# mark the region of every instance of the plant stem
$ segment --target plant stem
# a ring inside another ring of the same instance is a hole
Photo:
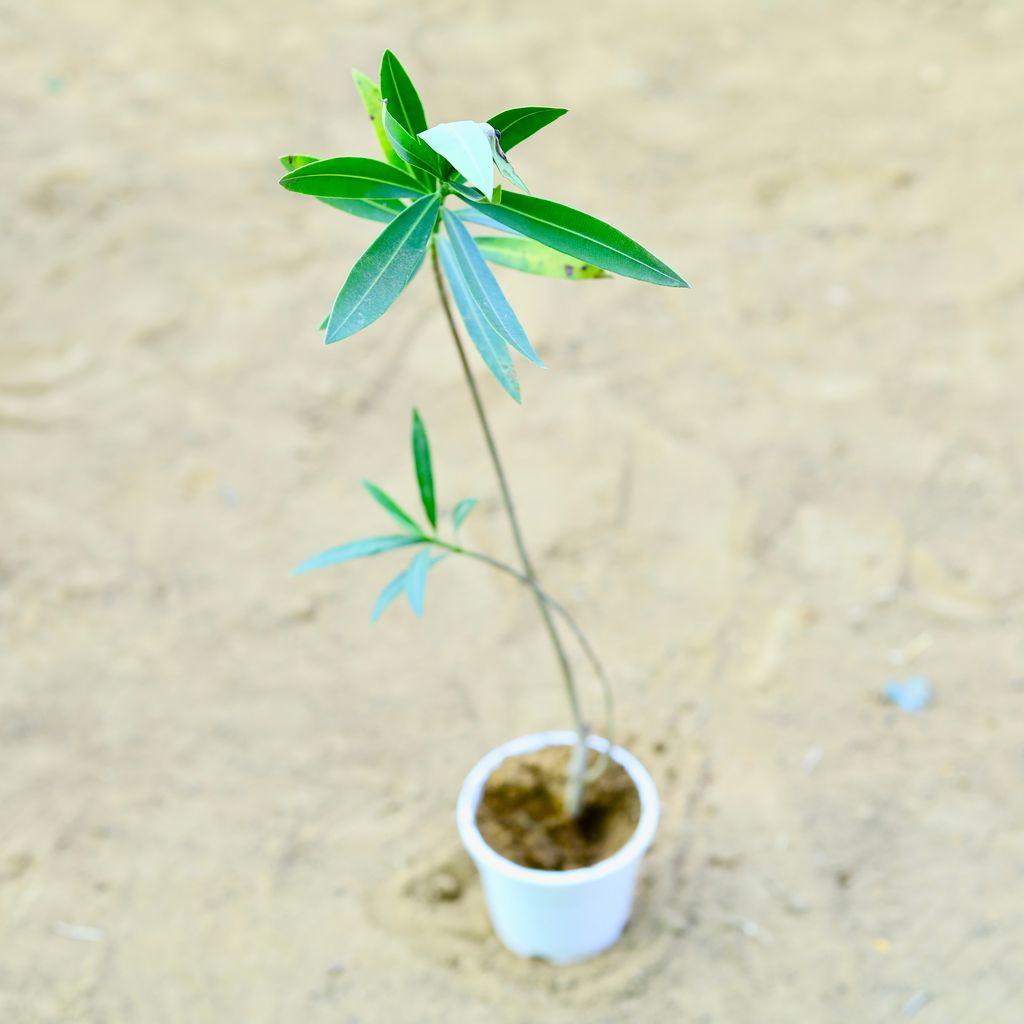
[[[488,565],[512,577],[538,594],[551,610],[555,612],[572,632],[601,685],[605,709],[604,735],[610,745],[614,743],[614,696],[609,677],[603,665],[582,629],[565,606],[540,588],[539,584],[531,584],[525,575],[511,566],[485,553],[472,550],[434,538],[429,538],[429,543],[455,554],[464,556]],[[586,782],[599,776],[608,760],[608,754],[605,750],[586,774]]]
[[[437,254],[436,241],[431,241],[431,263],[439,297],[444,310],[450,331],[496,476],[522,569],[523,580],[533,592],[544,626],[556,655],[573,718],[577,741],[582,757],[574,759],[574,764],[587,763],[584,749],[589,729],[583,720],[572,668],[539,585],[536,574],[525,546],[513,499],[478,388],[472,374],[443,283]],[[566,810],[571,817],[577,817],[581,809],[584,783],[582,770],[570,771],[566,791]]]

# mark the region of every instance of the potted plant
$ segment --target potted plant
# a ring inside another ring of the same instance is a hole
[[[642,764],[613,743],[613,701],[608,677],[590,642],[568,610],[542,587],[525,542],[499,452],[457,322],[506,393],[519,403],[520,385],[511,352],[543,365],[488,265],[574,282],[616,275],[674,288],[687,283],[663,262],[612,226],[564,205],[532,196],[507,157],[513,148],[566,113],[563,108],[517,107],[480,122],[460,121],[429,126],[420,98],[401,62],[388,50],[382,58],[379,86],[356,70],[355,82],[385,158],[287,156],[281,185],[352,215],[386,225],[352,269],[322,326],[327,345],[351,336],[382,316],[427,260],[496,478],[517,556],[515,565],[463,544],[459,532],[477,501],[466,497],[450,508],[450,528],[442,527],[428,435],[419,412],[412,413],[412,454],[423,517],[414,516],[374,483],[363,482],[370,496],[396,524],[398,530],[332,547],[296,566],[296,573],[411,548],[413,559],[382,591],[371,614],[374,621],[402,594],[418,616],[423,614],[427,576],[448,557],[470,558],[518,581],[532,597],[551,646],[570,708],[572,730],[523,736],[490,752],[469,772],[456,805],[460,838],[479,869],[493,923],[501,940],[516,953],[567,963],[596,954],[616,941],[629,916],[638,864],[653,838],[658,818],[658,793]],[[564,633],[578,645],[604,690],[604,736],[594,735],[584,715]],[[494,183],[495,171],[519,192]]]

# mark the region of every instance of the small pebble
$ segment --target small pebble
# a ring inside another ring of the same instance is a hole
[[[426,891],[427,899],[431,902],[452,902],[459,899],[463,890],[462,884],[454,874],[448,871],[439,871],[427,880]]]
[[[932,702],[933,696],[931,684],[926,678],[918,676],[901,681],[889,681],[886,685],[884,693],[885,699],[907,713],[918,713],[929,707]]]

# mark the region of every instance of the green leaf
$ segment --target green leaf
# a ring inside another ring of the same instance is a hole
[[[392,115],[414,137],[427,129],[427,122],[421,100],[409,76],[393,52],[387,49],[383,55],[380,72],[380,89],[383,100],[387,102]]]
[[[376,602],[371,615],[371,623],[377,622],[388,606],[401,594],[407,591],[409,575],[412,565],[393,579],[381,592]],[[446,558],[447,554],[429,558],[426,567],[427,571]],[[424,572],[423,586],[418,597],[422,602],[425,591],[425,580],[426,572]]]
[[[654,284],[675,287],[690,287],[683,279],[664,263],[620,231],[604,222],[567,206],[531,196],[504,192],[501,202],[483,205],[467,200],[472,205],[496,220],[552,248],[617,274]]]
[[[465,207],[455,209],[455,215],[465,223],[470,223],[518,236],[519,232],[514,229],[499,223],[492,218],[476,209]]]
[[[330,314],[328,314],[323,320],[319,326],[319,330],[325,330],[330,318]]]
[[[405,575],[405,591],[410,605],[417,616],[422,616],[425,603],[425,590],[427,574],[432,564],[432,560],[429,550],[423,550],[415,556]]]
[[[404,528],[409,530],[417,536],[423,536],[423,531],[419,524],[386,493],[380,487],[365,479],[362,484],[372,498],[397,522]]]
[[[355,84],[367,113],[371,121],[381,149],[388,163],[401,169],[407,169],[407,164],[398,156],[390,142],[384,129],[382,118],[382,96],[380,88],[367,76],[358,70],[354,68],[352,72]]]
[[[491,144],[493,129],[487,125],[470,120],[439,124],[419,134],[420,138],[436,152],[447,159],[457,171],[461,174],[490,201],[493,193],[493,162]]]
[[[491,141],[493,162],[502,176],[526,193],[530,192],[529,188],[508,160],[506,156],[501,150],[497,139],[492,137]]]
[[[406,208],[405,204],[395,199],[355,199],[333,198],[319,198],[319,201],[340,211],[365,219],[383,223],[389,223]]]
[[[478,502],[477,498],[467,498],[458,502],[453,511],[452,516],[454,528],[457,532]]]
[[[442,178],[442,169],[439,156],[422,140],[412,135],[391,115],[385,102],[382,117],[387,136],[398,154],[407,162],[433,178]]]
[[[556,108],[529,106],[506,110],[488,119],[488,123],[500,133],[500,146],[506,152],[567,112],[566,108]]]
[[[485,198],[482,192],[465,182],[460,180],[449,180],[448,185],[454,194],[465,201],[485,202]],[[496,195],[492,193],[492,202],[496,200]],[[495,193],[499,192],[496,188]]]
[[[444,273],[468,334],[484,361],[506,392],[517,402],[521,402],[519,381],[506,342],[491,329],[471,295],[468,284],[457,262],[448,238],[441,237],[436,240],[437,250]]]
[[[524,191],[530,193],[529,189],[510,163],[499,141],[499,133],[489,124],[484,126],[487,130],[493,163],[503,177]]]
[[[600,268],[560,253],[532,239],[521,237],[476,236],[474,240],[480,252],[489,262],[527,273],[573,281],[589,280],[610,277]]]
[[[403,570],[399,575],[389,582],[379,595],[373,609],[371,616],[371,623],[376,623],[386,609],[405,589],[407,570]]]
[[[356,263],[336,299],[327,328],[325,342],[329,344],[354,334],[379,318],[391,305],[419,269],[432,233],[440,203],[438,195],[422,197],[407,208],[389,224]]]
[[[279,157],[281,163],[287,171],[291,171],[308,164],[317,162],[320,158],[312,156],[299,154],[291,154]]]
[[[405,204],[396,199],[334,199],[318,197],[320,201],[327,205],[346,213],[369,220],[388,223],[405,208]],[[319,158],[303,155],[288,155],[280,158],[282,165],[289,171],[317,162]]]
[[[323,198],[416,198],[428,192],[421,183],[406,172],[382,161],[360,157],[336,157],[305,164],[282,177],[280,184],[291,191]]]
[[[424,538],[405,534],[378,536],[359,540],[328,549],[302,562],[292,570],[292,576],[355,559],[376,555],[402,547],[424,543]]]
[[[497,281],[478,250],[472,237],[461,221],[445,208],[442,212],[442,218],[456,258],[474,300],[489,326],[508,344],[539,366],[543,364],[527,337],[512,308],[503,294]]]
[[[412,423],[412,446],[416,476],[424,512],[435,530],[437,526],[435,489],[429,442],[426,430],[418,411],[414,408]]]

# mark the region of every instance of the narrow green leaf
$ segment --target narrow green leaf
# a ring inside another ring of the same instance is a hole
[[[371,623],[376,623],[389,605],[401,594],[405,591],[405,586],[407,570],[403,570],[400,574],[390,581],[378,596],[371,615]]]
[[[439,124],[419,134],[420,138],[436,152],[447,159],[457,171],[461,174],[490,201],[493,193],[493,161],[491,145],[493,130],[489,125],[471,121],[460,121]]]
[[[380,487],[365,479],[362,484],[372,498],[400,525],[418,536],[423,536],[423,531],[419,524],[386,493]]]
[[[422,616],[424,610],[426,578],[432,562],[429,550],[423,550],[416,555],[406,572],[405,581],[405,591],[410,605],[417,616]]]
[[[494,219],[552,248],[617,274],[654,284],[675,287],[690,287],[683,279],[664,263],[637,243],[609,224],[567,206],[531,196],[504,192],[499,203],[483,204],[467,201]]]
[[[482,192],[466,182],[459,179],[453,179],[447,183],[452,192],[465,201],[485,202],[485,198]],[[496,200],[496,194],[498,190],[496,189],[494,194],[492,194],[492,202]]]
[[[556,108],[528,106],[506,110],[488,119],[488,123],[500,133],[500,146],[506,152],[567,112],[566,108]]]
[[[458,502],[453,511],[452,516],[454,528],[457,532],[478,502],[477,498],[467,498]]]
[[[291,571],[293,575],[345,562],[354,559],[372,556],[402,547],[418,544],[425,542],[423,538],[405,534],[378,536],[359,540],[328,549],[302,562]]]
[[[437,529],[435,488],[429,442],[426,430],[418,411],[414,408],[412,423],[412,447],[415,469],[419,490],[424,511],[432,526]]]
[[[320,158],[312,156],[299,154],[289,154],[279,158],[281,163],[287,171],[291,171],[308,164],[317,162]]]
[[[517,237],[520,233],[507,225],[501,224],[479,210],[468,207],[462,207],[455,210],[455,215],[465,223],[470,223],[507,233]]]
[[[330,318],[330,314],[328,314],[323,320],[319,326],[319,330],[325,330]]]
[[[441,178],[442,168],[439,156],[422,140],[409,133],[399,121],[391,115],[387,103],[384,104],[382,118],[387,136],[397,153],[408,163],[431,178]]]
[[[365,219],[383,223],[389,223],[407,207],[398,199],[365,199],[321,198],[317,197],[319,201],[340,211]]]
[[[527,273],[571,281],[591,280],[610,276],[600,268],[560,253],[530,238],[512,237],[475,236],[474,240],[480,252],[489,262]]]
[[[506,343],[488,324],[472,297],[466,280],[453,253],[451,244],[447,238],[441,237],[436,240],[437,250],[444,274],[469,336],[486,364],[504,389],[515,401],[521,402],[519,381]]]
[[[383,55],[380,72],[380,89],[383,100],[388,102],[392,114],[411,135],[415,136],[427,129],[427,122],[421,100],[409,76],[393,52],[387,49]]]
[[[474,240],[460,220],[445,208],[442,212],[442,218],[456,258],[473,297],[490,327],[508,344],[539,366],[543,364],[527,337],[519,321],[475,244]]]
[[[335,302],[327,328],[325,342],[329,344],[354,334],[379,318],[392,304],[420,267],[435,223],[440,202],[439,196],[431,195],[417,200],[390,223],[359,259],[350,273]]]
[[[305,164],[283,176],[279,184],[291,191],[323,198],[416,198],[428,192],[419,181],[406,172],[382,161],[361,157],[336,157]]]
[[[396,199],[346,199],[318,197],[321,202],[343,212],[365,219],[387,223],[405,208],[405,204]],[[317,162],[319,158],[303,155],[288,155],[280,158],[282,165],[289,171]]]
[[[398,596],[407,591],[410,566],[391,581],[381,592],[375,604],[371,617],[371,623],[377,622],[385,610]],[[427,572],[440,562],[450,556],[446,554],[430,557],[426,568]]]
[[[382,118],[382,96],[380,88],[367,76],[357,69],[352,69],[353,78],[365,109],[373,126],[380,148],[388,163],[403,170],[407,169],[407,164],[398,156],[390,142],[384,129]]]
[[[487,130],[493,163],[503,177],[525,192],[530,193],[529,189],[510,163],[500,143],[500,133],[489,124],[484,126]]]
[[[493,153],[493,162],[502,176],[524,192],[529,193],[530,189],[516,171],[505,155],[500,149],[496,139],[492,139]]]

